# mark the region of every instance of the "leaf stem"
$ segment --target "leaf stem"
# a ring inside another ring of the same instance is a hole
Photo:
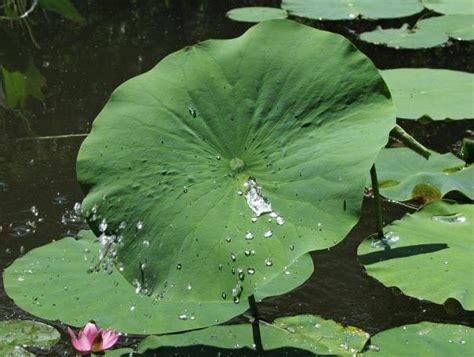
[[[256,301],[254,295],[250,295],[248,298],[248,301],[253,319],[252,324],[253,338],[256,352],[260,353],[263,352],[263,348],[260,329],[259,322],[259,313]]]
[[[426,159],[430,158],[431,151],[419,142],[413,137],[409,134],[400,126],[396,125],[392,130],[390,134],[396,139],[403,143],[406,146]]]
[[[374,198],[374,213],[377,232],[377,235],[379,239],[384,238],[382,209],[381,200],[377,175],[376,171],[375,164],[370,168],[370,173]]]

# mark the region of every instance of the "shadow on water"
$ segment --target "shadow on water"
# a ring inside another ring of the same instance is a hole
[[[149,69],[169,53],[208,38],[229,38],[238,36],[251,25],[226,20],[224,13],[234,7],[254,4],[279,6],[280,1],[207,0],[193,1],[182,0],[164,1],[87,0],[75,3],[86,21],[83,25],[72,23],[54,14],[38,12],[32,18],[34,35],[41,48],[37,48],[16,28],[0,21],[0,66],[3,73],[0,100],[0,271],[23,253],[67,234],[75,234],[84,224],[74,216],[73,206],[83,199],[75,177],[75,162],[78,149],[93,120],[105,103],[113,89],[126,80]],[[406,297],[396,290],[387,288],[367,275],[356,259],[356,248],[363,238],[373,233],[371,198],[366,197],[360,222],[343,242],[327,251],[314,252],[315,273],[305,285],[286,295],[265,300],[260,307],[263,316],[268,322],[279,316],[310,313],[362,328],[371,333],[392,327],[424,320],[451,322],[474,325],[474,314],[462,311],[455,315],[448,314],[442,306]],[[399,26],[405,21],[412,23],[417,20],[415,16],[405,19],[382,21],[324,22],[301,20],[318,28],[338,32],[348,37],[381,68],[412,67],[446,68],[474,72],[473,43],[453,41],[443,47],[418,51],[396,50],[360,42],[355,34],[375,28],[379,24],[386,26]],[[463,137],[472,135],[472,121],[418,123],[404,120],[400,123],[423,143],[440,152],[454,151]],[[199,355],[252,356],[252,351],[228,351],[195,346],[190,349],[162,349],[160,355]],[[14,306],[0,284],[0,319],[25,318],[30,316]],[[408,208],[387,202],[384,206],[386,224],[401,217]],[[61,327],[64,337],[53,353],[72,353]],[[296,350],[273,351],[268,356],[295,356]],[[22,90],[13,93],[5,79],[17,80]]]

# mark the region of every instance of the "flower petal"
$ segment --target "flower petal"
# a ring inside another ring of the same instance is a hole
[[[88,341],[88,339],[84,335],[82,336],[78,339],[72,329],[68,327],[67,331],[70,337],[71,343],[74,349],[81,353],[89,353],[91,350],[91,345]]]
[[[101,331],[102,337],[102,349],[105,350],[110,348],[115,345],[120,335],[118,333],[111,329],[106,329],[108,330]]]
[[[78,338],[80,341],[83,336],[87,338],[88,342],[91,347],[98,333],[98,331],[97,326],[93,323],[89,322],[81,329],[79,333]]]

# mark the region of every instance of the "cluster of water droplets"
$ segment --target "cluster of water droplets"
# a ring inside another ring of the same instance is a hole
[[[436,215],[431,217],[431,220],[436,222],[450,224],[461,224],[466,222],[466,217],[463,215],[459,213],[455,214],[449,215]]]
[[[371,247],[375,249],[384,248],[389,248],[394,245],[400,240],[400,236],[391,231],[384,234],[383,238],[379,238],[375,239],[371,242]]]

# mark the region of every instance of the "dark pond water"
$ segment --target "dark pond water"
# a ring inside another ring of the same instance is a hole
[[[224,15],[230,8],[253,4],[279,6],[279,1],[195,0],[140,0],[90,0],[76,2],[79,10],[87,21],[82,27],[50,13],[36,12],[32,18],[31,27],[39,48],[17,28],[0,21],[0,65],[10,69],[23,70],[33,63],[44,78],[44,101],[29,100],[22,109],[13,111],[0,107],[0,271],[12,263],[14,259],[34,248],[79,230],[81,225],[71,214],[75,203],[83,200],[75,176],[75,161],[78,149],[93,120],[115,87],[127,79],[148,70],[169,53],[207,38],[231,38],[242,34],[250,25],[229,21]],[[371,198],[366,197],[361,221],[344,241],[330,250],[314,253],[315,273],[304,286],[287,295],[266,300],[260,307],[263,317],[269,321],[278,316],[311,313],[358,327],[372,333],[392,327],[424,320],[474,325],[474,313],[448,314],[442,306],[411,299],[387,288],[366,275],[356,259],[356,247],[363,238],[375,231],[372,221]],[[375,28],[378,24],[400,26],[405,20],[413,24],[420,15],[408,19],[388,21],[317,22],[301,21],[316,27],[340,33],[348,37],[381,68],[414,67],[446,68],[474,72],[473,43],[453,42],[444,47],[429,50],[405,51],[384,48],[359,42],[353,33]],[[469,129],[474,129],[472,121],[422,124],[401,120],[402,125],[423,143],[440,152],[453,151]],[[28,314],[18,309],[6,295],[0,282],[0,320],[16,318],[31,318]],[[184,350],[166,349],[159,355],[217,355],[219,350],[197,348]],[[385,201],[384,210],[386,223],[398,218],[411,209]],[[57,325],[63,333],[63,340],[49,355],[72,354],[63,328]],[[297,351],[289,350],[280,354],[295,355]],[[231,355],[252,355],[251,351]]]

